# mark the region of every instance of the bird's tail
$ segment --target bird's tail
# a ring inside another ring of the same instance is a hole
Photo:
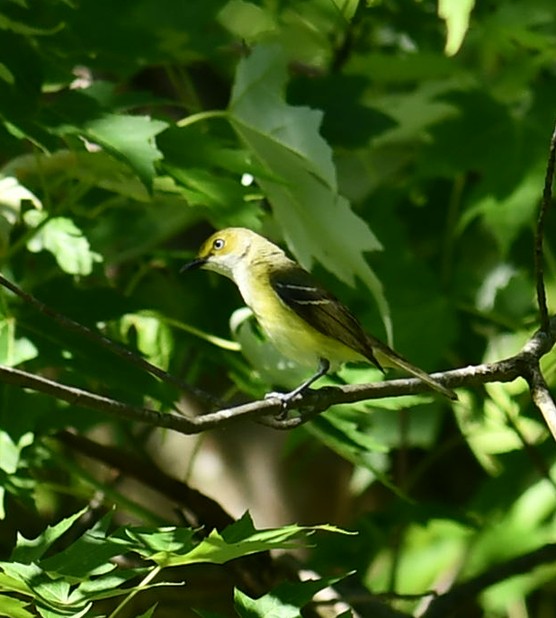
[[[452,400],[457,400],[458,398],[455,392],[441,384],[424,371],[414,365],[386,345],[379,341],[374,339],[369,342],[373,349],[373,356],[383,365],[393,366],[398,367],[429,385],[432,389],[442,394]]]

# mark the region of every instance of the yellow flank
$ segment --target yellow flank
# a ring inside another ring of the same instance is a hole
[[[346,362],[355,361],[368,361],[361,355],[339,341],[325,335],[316,330],[283,303],[272,289],[267,276],[261,273],[251,278],[250,285],[250,301],[249,305],[262,328],[275,345],[285,356],[294,360],[300,364],[316,368],[321,358],[329,360],[333,369]]]

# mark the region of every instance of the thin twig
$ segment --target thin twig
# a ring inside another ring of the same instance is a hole
[[[135,406],[81,389],[69,386],[14,368],[0,366],[0,381],[45,394],[73,405],[110,414],[119,418],[145,423],[153,426],[171,429],[184,434],[195,434],[231,420],[236,420],[261,413],[261,404],[266,404],[268,408],[268,413],[277,414],[281,408],[278,402],[257,402],[234,408],[224,409],[204,415],[193,417],[172,412],[165,413],[145,407]]]
[[[554,178],[556,159],[556,125],[550,141],[549,153],[542,199],[537,221],[534,256],[537,298],[540,318],[541,329],[547,332],[549,327],[549,320],[544,279],[544,266],[543,251],[544,233],[546,216],[552,200],[552,189]]]
[[[66,329],[76,333],[108,350],[112,353],[124,359],[131,364],[155,376],[164,382],[171,385],[192,396],[200,403],[213,407],[218,404],[218,400],[211,395],[190,385],[182,380],[153,365],[128,349],[118,344],[99,333],[67,317],[48,306],[29,293],[23,290],[0,274],[0,285],[8,289],[27,303],[31,305],[41,313],[52,319]]]

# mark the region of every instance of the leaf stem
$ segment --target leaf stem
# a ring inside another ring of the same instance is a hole
[[[157,565],[147,574],[136,588],[126,596],[109,616],[108,618],[115,618],[128,603],[140,592],[147,587],[152,580],[162,569],[161,565]]]
[[[193,114],[186,117],[177,122],[177,127],[183,128],[202,121],[214,118],[228,118],[228,114],[227,110],[212,110],[208,111],[205,111]]]

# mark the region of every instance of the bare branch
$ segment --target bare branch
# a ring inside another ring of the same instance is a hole
[[[545,219],[552,200],[552,190],[556,160],[556,125],[550,143],[548,160],[542,199],[538,217],[535,238],[535,245],[534,256],[537,297],[537,301],[539,309],[541,329],[547,332],[549,328],[549,320],[544,279],[543,243],[544,239]]]
[[[45,394],[74,405],[110,414],[116,417],[144,423],[154,426],[171,429],[184,434],[195,434],[230,420],[252,416],[260,413],[260,407],[258,402],[195,417],[179,414],[172,412],[165,413],[148,408],[135,406],[81,389],[61,384],[40,376],[35,375],[18,369],[0,366],[0,381]],[[269,413],[278,413],[280,406],[271,402],[260,402],[268,403]]]
[[[134,406],[80,389],[64,385],[14,368],[0,367],[0,381],[41,392],[72,404],[155,426],[167,428],[186,434],[193,434],[245,418],[255,418],[261,423],[277,429],[287,430],[300,426],[333,405],[351,403],[368,400],[429,392],[427,385],[415,378],[398,379],[368,384],[345,385],[336,387],[326,387],[308,391],[294,400],[294,407],[299,411],[299,415],[281,420],[277,415],[282,411],[281,401],[271,399],[251,402],[198,416],[193,416],[171,412],[165,413],[148,408]],[[432,374],[436,380],[448,387],[475,386],[491,382],[508,382],[521,377],[530,381],[540,358],[553,347],[556,331],[556,317],[550,323],[551,329],[549,334],[538,330],[517,355],[494,363],[466,367]],[[535,388],[536,397],[544,401],[550,396],[542,380]],[[543,415],[548,404],[544,403]]]
[[[299,400],[297,406],[301,411],[300,416],[283,420],[266,418],[262,422],[278,429],[290,429],[298,426],[310,420],[333,405],[346,404],[389,397],[430,393],[429,387],[417,378],[403,378],[375,383],[346,385],[335,387],[325,387],[306,392]],[[477,365],[431,374],[433,378],[449,388],[453,388],[465,386],[475,386],[491,382],[510,382],[523,375],[523,357],[520,353],[516,356],[494,363]]]
[[[528,378],[532,400],[541,413],[555,441],[556,439],[556,405],[538,365],[532,368]]]

